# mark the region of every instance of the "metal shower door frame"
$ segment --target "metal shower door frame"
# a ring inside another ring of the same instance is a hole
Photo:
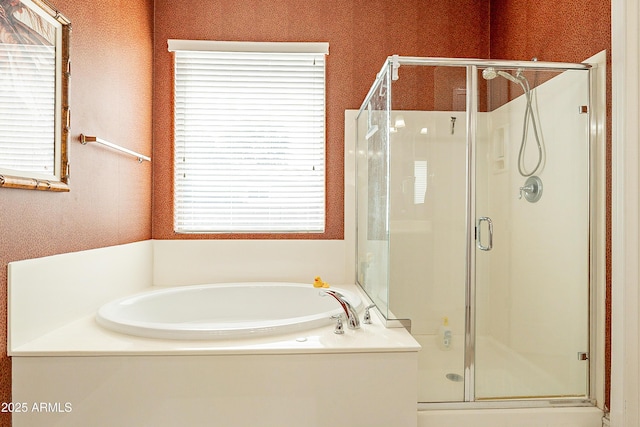
[[[477,123],[478,101],[478,69],[490,67],[512,69],[555,71],[584,70],[589,73],[589,103],[591,107],[596,93],[596,77],[594,72],[598,64],[535,61],[492,60],[465,58],[413,57],[395,55],[388,57],[376,79],[378,80],[387,68],[391,71],[392,80],[397,80],[399,76],[399,69],[402,65],[421,66],[457,67],[466,69],[466,114],[467,147],[466,158],[466,180],[467,186],[466,203],[466,225],[467,229],[466,256],[467,265],[465,291],[465,314],[464,401],[447,403],[419,403],[419,409],[489,408],[555,407],[559,405],[570,406],[593,406],[594,368],[590,366],[587,378],[587,399],[537,399],[533,401],[488,401],[476,402],[475,397],[475,381],[476,309],[475,305],[476,293],[476,244],[475,240],[476,212],[475,208]],[[589,159],[589,211],[590,247],[595,248],[595,242],[599,239],[592,223],[597,213],[596,202],[591,190],[596,182],[595,174],[597,153],[598,149],[595,145],[597,121],[602,120],[590,112],[589,124],[591,129],[588,133]],[[589,313],[593,313],[594,297],[593,285],[596,273],[595,260],[596,254],[590,253],[589,301],[591,305]],[[593,319],[589,318],[589,343],[591,354],[595,354],[595,331]],[[373,85],[363,103],[360,111],[366,106],[373,93]],[[389,326],[399,319],[386,319]]]

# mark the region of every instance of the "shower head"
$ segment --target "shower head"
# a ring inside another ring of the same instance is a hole
[[[485,69],[484,69],[482,73],[483,78],[486,80],[491,80],[495,78],[499,75],[515,83],[520,83],[520,82],[517,77],[514,76],[506,72],[502,71],[498,71],[493,67],[489,67]]]
[[[482,71],[482,77],[486,80],[490,80],[494,79],[498,75],[494,67],[488,67]]]

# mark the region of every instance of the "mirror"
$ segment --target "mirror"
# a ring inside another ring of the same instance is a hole
[[[68,99],[70,67],[69,53],[70,21],[43,0],[0,0],[0,187],[60,191],[69,191],[68,153],[70,116]]]

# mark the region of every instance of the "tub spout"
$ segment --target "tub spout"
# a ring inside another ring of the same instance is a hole
[[[331,296],[337,300],[341,306],[344,311],[347,318],[347,325],[349,329],[356,329],[360,328],[360,322],[356,311],[350,303],[346,299],[343,294],[334,290],[327,289],[321,291],[320,295],[326,294]]]

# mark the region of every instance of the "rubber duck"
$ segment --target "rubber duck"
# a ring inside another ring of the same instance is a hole
[[[316,276],[314,279],[314,281],[313,286],[317,288],[329,288],[330,286],[329,284],[323,281],[322,280],[320,276]]]

